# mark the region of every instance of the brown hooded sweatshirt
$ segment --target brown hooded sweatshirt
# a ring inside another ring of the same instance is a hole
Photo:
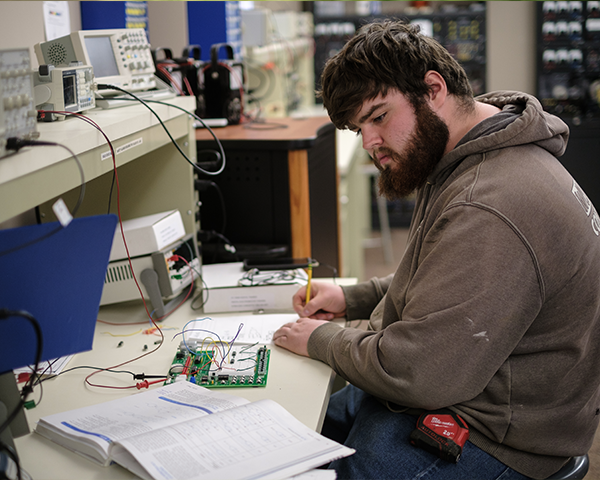
[[[479,123],[441,160],[425,186],[418,190],[407,250],[394,275],[344,288],[348,319],[371,319],[369,331],[326,324],[314,331],[308,342],[309,355],[326,363],[349,382],[384,401],[416,409],[452,408],[468,422],[471,432],[470,441],[520,473],[540,480],[554,473],[572,456],[586,454],[592,443],[600,414],[600,218],[586,196],[556,158],[565,152],[569,129],[560,119],[544,112],[537,98],[518,92],[494,92],[475,99],[500,107],[504,111]]]

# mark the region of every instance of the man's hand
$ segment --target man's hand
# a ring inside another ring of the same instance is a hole
[[[343,317],[346,313],[346,303],[344,294],[340,286],[325,282],[314,281],[311,285],[311,300],[306,304],[306,287],[302,287],[293,297],[292,301],[294,310],[302,317],[323,320],[330,320],[336,317]]]
[[[319,320],[307,318],[299,318],[296,322],[288,323],[279,328],[273,335],[273,341],[276,345],[287,349],[299,355],[308,356],[307,346],[308,340],[313,331],[321,325],[328,322],[325,320]]]

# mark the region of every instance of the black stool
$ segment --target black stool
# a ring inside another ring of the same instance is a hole
[[[561,468],[558,472],[547,478],[547,480],[583,480],[588,471],[589,467],[589,458],[587,454],[582,456],[572,457],[566,465]]]

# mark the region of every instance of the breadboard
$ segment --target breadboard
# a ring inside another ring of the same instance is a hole
[[[270,353],[269,349],[263,345],[242,345],[230,344],[202,346],[182,342],[172,362],[165,385],[179,381],[188,381],[209,388],[238,387],[265,387],[267,383]]]

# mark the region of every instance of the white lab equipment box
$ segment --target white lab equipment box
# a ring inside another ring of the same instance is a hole
[[[281,312],[293,312],[292,298],[296,291],[306,284],[308,279],[306,272],[302,269],[252,272],[244,271],[242,262],[204,265],[202,269],[204,309],[204,313],[236,312],[245,311]]]
[[[179,210],[173,210],[128,220],[122,222],[126,241],[130,256],[135,257],[143,255],[147,255],[160,250],[185,236],[185,229]],[[110,261],[127,258],[127,253],[122,238],[120,225],[118,225],[116,230],[110,257]]]

